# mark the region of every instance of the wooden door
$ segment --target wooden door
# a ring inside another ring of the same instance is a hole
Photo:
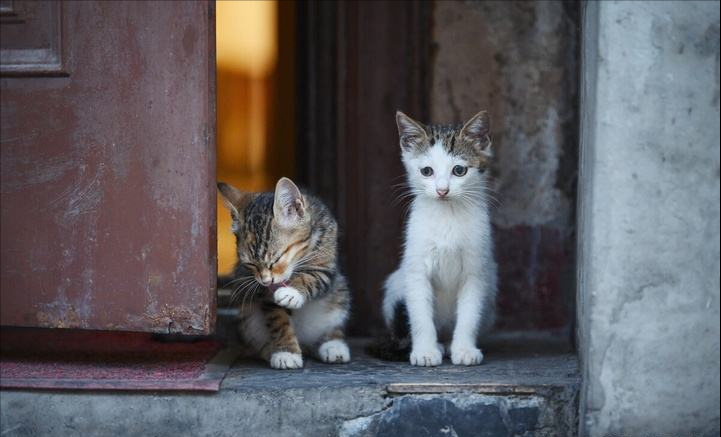
[[[82,1],[72,2],[4,0],[0,3],[1,129],[1,304],[0,325],[126,330],[201,334],[213,332],[215,317],[216,234],[215,229],[215,112],[214,5],[211,1],[144,2],[130,1]]]

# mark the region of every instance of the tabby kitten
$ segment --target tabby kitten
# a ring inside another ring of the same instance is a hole
[[[487,170],[492,157],[488,114],[483,110],[463,125],[424,125],[397,111],[396,118],[400,139],[402,160],[406,169],[408,186],[414,195],[405,231],[405,247],[400,266],[385,282],[383,309],[385,322],[392,331],[396,346],[409,342],[405,338],[410,334],[410,364],[420,366],[435,366],[441,364],[444,353],[449,350],[452,363],[458,365],[478,365],[484,356],[476,344],[479,329],[491,327],[494,323],[497,275],[487,197],[489,186]]]
[[[344,277],[339,271],[337,263],[337,224],[328,209],[315,197],[301,193],[290,179],[282,178],[277,183],[274,193],[244,193],[225,183],[219,183],[218,187],[233,218],[233,232],[236,237],[238,261],[231,276],[219,279],[219,287],[233,288],[243,294],[239,321],[243,338],[275,369],[294,369],[303,367],[302,348],[313,352],[325,363],[347,363],[350,359],[349,349],[344,339],[344,328],[350,310],[350,293]]]

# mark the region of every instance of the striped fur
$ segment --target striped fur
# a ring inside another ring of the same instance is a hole
[[[350,292],[337,264],[337,224],[327,207],[318,199],[306,193],[302,194],[288,178],[279,180],[274,193],[244,193],[226,184],[220,183],[219,188],[233,217],[233,231],[236,237],[238,261],[230,278],[219,278],[219,284],[234,289],[234,298],[241,303],[240,324],[243,337],[272,367],[281,369],[302,367],[302,349],[310,350],[325,362],[349,362],[350,356],[343,334],[350,307]]]

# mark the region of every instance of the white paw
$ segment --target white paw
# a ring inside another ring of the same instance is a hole
[[[479,365],[483,360],[483,355],[480,349],[473,347],[459,347],[455,348],[451,347],[451,360],[454,365],[466,365],[464,366]]]
[[[410,364],[417,366],[439,366],[442,362],[442,352],[438,345],[434,345],[428,348],[422,348],[414,347],[410,355]]]
[[[332,340],[322,343],[317,351],[321,360],[326,363],[348,363],[350,360],[350,352],[346,343],[342,340]]]
[[[303,306],[306,300],[304,295],[294,288],[285,286],[277,289],[274,293],[274,302],[278,305],[291,309],[297,309]]]
[[[301,354],[286,352],[276,352],[271,355],[270,362],[271,367],[275,369],[297,369],[303,367],[303,360]]]

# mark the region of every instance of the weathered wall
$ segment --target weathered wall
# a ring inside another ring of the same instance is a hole
[[[579,193],[579,339],[584,377],[581,435],[599,436],[614,435],[719,435],[719,2],[688,2],[587,2],[584,14],[582,154]]]
[[[569,326],[573,317],[576,173],[577,169],[577,53],[579,9],[577,4],[569,2],[436,1],[433,9],[431,115],[434,122],[462,121],[484,108],[490,112],[496,158],[494,171],[498,203],[493,219],[496,229],[496,244],[500,270],[499,327],[515,329],[563,329]]]

